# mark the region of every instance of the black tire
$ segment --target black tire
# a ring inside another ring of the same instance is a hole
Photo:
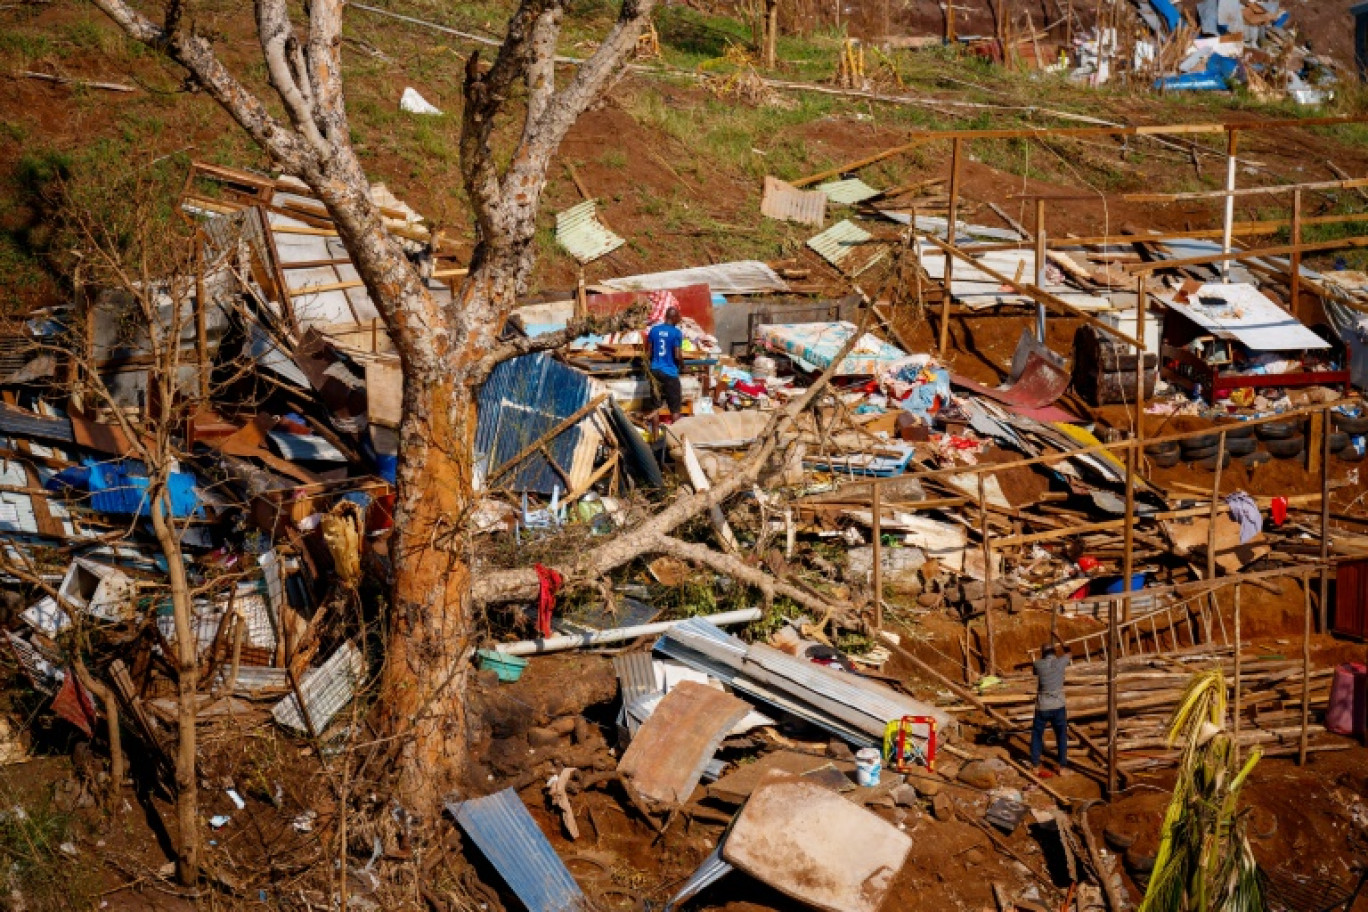
[[[1182,451],[1182,457],[1184,461],[1193,462],[1212,457],[1217,453],[1220,448],[1216,443],[1211,445],[1197,449],[1186,449]]]
[[[1288,439],[1298,434],[1300,429],[1299,422],[1288,421],[1284,422],[1272,422],[1256,426],[1258,437],[1263,440],[1283,440]]]
[[[1219,445],[1219,434],[1211,433],[1185,438],[1181,442],[1181,447],[1185,450],[1203,449]]]
[[[1179,464],[1182,460],[1182,454],[1176,449],[1155,454],[1153,454],[1148,457],[1153,467],[1160,468],[1170,468]]]
[[[1332,420],[1336,429],[1352,436],[1358,436],[1368,434],[1368,416],[1351,417],[1332,411]]]
[[[1272,456],[1266,451],[1259,450],[1239,458],[1241,462],[1246,468],[1253,468],[1259,465],[1266,464],[1272,460]]]
[[[1305,439],[1303,435],[1298,434],[1289,438],[1283,439],[1269,439],[1264,441],[1265,448],[1275,459],[1288,459],[1296,457],[1304,451],[1305,445]]]
[[[1336,454],[1338,459],[1344,462],[1357,463],[1364,459],[1364,455],[1352,446],[1348,446]]]
[[[1226,451],[1233,456],[1244,456],[1254,452],[1257,449],[1258,443],[1254,438],[1233,438],[1226,441]]]
[[[1125,866],[1133,873],[1147,875],[1152,873],[1157,859],[1155,854],[1137,851],[1133,846],[1125,852],[1124,859]]]
[[[1214,471],[1219,461],[1222,468],[1228,466],[1231,460],[1231,455],[1227,452],[1222,452],[1193,462],[1193,467],[1210,471]]]
[[[1145,447],[1145,453],[1151,456],[1155,456],[1171,452],[1178,452],[1180,448],[1178,441],[1170,441],[1162,443],[1149,445]]]
[[[1124,852],[1134,844],[1137,838],[1136,834],[1122,831],[1108,827],[1103,830],[1104,841],[1115,851],[1119,853]]]
[[[1334,432],[1329,435],[1329,448],[1332,453],[1337,453],[1350,445],[1351,439],[1350,434],[1342,432]]]
[[[1236,439],[1247,439],[1252,438],[1255,434],[1255,426],[1251,426],[1240,423],[1231,423],[1221,426],[1221,430],[1225,433],[1227,440]]]

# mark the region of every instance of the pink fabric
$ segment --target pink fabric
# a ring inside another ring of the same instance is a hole
[[[653,326],[664,322],[666,313],[670,307],[680,308],[678,299],[668,290],[658,290],[648,294],[648,299],[651,305],[648,321],[648,325]]]
[[[1364,701],[1368,683],[1368,667],[1360,663],[1347,663],[1336,667],[1323,726],[1328,730],[1345,735],[1355,735],[1363,731],[1365,711]]]

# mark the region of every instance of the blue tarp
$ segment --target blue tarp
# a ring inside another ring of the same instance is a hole
[[[1239,63],[1236,59],[1213,53],[1208,59],[1206,69],[1202,72],[1162,77],[1156,80],[1154,88],[1175,91],[1219,91],[1227,89],[1231,78],[1235,76],[1239,68]]]
[[[99,512],[122,515],[150,516],[150,504],[147,494],[149,482],[144,466],[135,459],[102,463],[87,459],[82,465],[68,468],[50,478],[45,486],[50,490],[73,488],[90,492],[90,507]],[[168,478],[168,491],[171,516],[179,519],[203,514],[195,488],[197,480],[192,473],[171,472]]]
[[[1152,6],[1164,19],[1167,25],[1167,28],[1171,31],[1177,28],[1181,21],[1181,15],[1174,5],[1170,0],[1150,0]]]

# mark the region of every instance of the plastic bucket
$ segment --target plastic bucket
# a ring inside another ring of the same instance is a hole
[[[872,748],[863,748],[856,753],[856,781],[859,786],[869,788],[878,786],[881,778],[882,756],[879,750]]]
[[[527,659],[493,650],[482,649],[477,652],[480,668],[494,671],[500,681],[505,682],[516,682],[520,677],[528,663]]]

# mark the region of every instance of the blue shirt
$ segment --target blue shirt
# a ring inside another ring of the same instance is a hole
[[[675,378],[679,375],[679,365],[675,362],[674,351],[682,344],[683,338],[682,332],[675,326],[663,322],[649,329],[647,340],[650,351],[650,370]]]

